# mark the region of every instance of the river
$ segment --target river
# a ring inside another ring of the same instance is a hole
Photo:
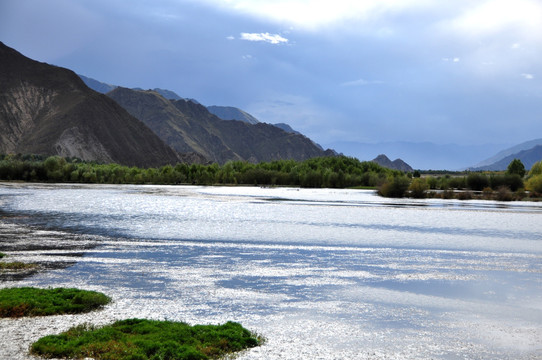
[[[85,315],[0,320],[1,358],[25,359],[28,345],[40,336],[61,331],[81,322],[102,324],[125,318],[138,317],[184,321],[191,323],[221,323],[231,319],[267,338],[265,345],[243,352],[238,359],[542,359],[542,203],[525,202],[466,201],[430,199],[385,199],[368,190],[305,189],[285,188],[165,186],[21,184],[0,183],[0,250],[19,260],[45,263],[47,269],[22,278],[1,280],[0,286],[74,287],[102,291],[115,300],[103,310]]]

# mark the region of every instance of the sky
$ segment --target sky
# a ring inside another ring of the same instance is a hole
[[[0,5],[0,41],[33,59],[69,68],[80,74],[111,84],[132,87],[169,89],[186,98],[193,98],[205,105],[235,106],[268,123],[287,123],[324,146],[341,151],[345,143],[422,142],[465,145],[488,144],[512,145],[542,137],[542,0],[218,0],[1,0]]]

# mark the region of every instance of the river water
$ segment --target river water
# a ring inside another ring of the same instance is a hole
[[[76,287],[101,291],[111,296],[114,301],[102,311],[84,315],[0,320],[0,336],[4,345],[0,357],[25,359],[29,343],[46,334],[55,333],[82,322],[101,324],[132,316],[200,323],[221,323],[231,319],[267,338],[265,345],[242,353],[238,359],[542,359],[542,203],[518,202],[387,199],[378,197],[373,191],[355,190],[236,187],[73,185],[7,184],[0,184],[0,249],[15,259],[48,263],[47,269],[18,280],[2,280],[0,286]]]

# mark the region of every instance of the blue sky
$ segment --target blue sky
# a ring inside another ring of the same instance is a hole
[[[194,98],[206,105],[229,105],[238,107],[269,123],[285,122],[323,145],[339,147],[341,142],[374,143],[392,141],[403,141],[469,145],[482,143],[515,144],[542,136],[542,2],[537,0],[328,0],[160,0],[146,1],[78,0],[3,0],[0,4],[0,40],[31,58],[69,68],[79,73],[108,83],[130,87],[171,89],[184,97]]]

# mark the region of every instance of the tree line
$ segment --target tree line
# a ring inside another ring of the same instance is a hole
[[[390,197],[412,197],[421,198],[431,196],[467,198],[472,198],[473,194],[483,198],[495,198],[499,200],[509,200],[526,198],[525,190],[530,191],[530,196],[540,197],[542,193],[542,161],[535,163],[528,173],[519,159],[512,160],[506,172],[449,172],[440,176],[436,174],[422,174],[418,171],[407,173],[385,168],[373,162],[363,161],[348,156],[322,157],[302,161],[288,160],[280,160],[255,164],[243,161],[234,161],[221,165],[215,163],[206,165],[181,163],[154,168],[129,167],[117,164],[104,164],[83,161],[76,158],[65,158],[57,156],[19,155],[0,155],[0,180],[36,182],[49,182],[127,184],[172,184],[292,186],[314,188],[377,188],[380,195]]]
[[[280,160],[255,164],[242,161],[234,161],[221,165],[215,163],[206,165],[181,163],[174,165],[168,165],[157,168],[145,168],[131,167],[115,164],[103,164],[82,161],[76,158],[65,158],[57,156],[44,157],[37,155],[0,155],[0,180],[16,180],[32,182],[59,182],[125,184],[184,184],[207,185],[221,184],[228,185],[248,185],[295,186],[316,188],[323,187],[336,188],[359,187],[376,187],[386,181],[389,176],[401,176],[400,172],[384,168],[373,162],[363,162],[347,156],[314,158],[304,161]]]

